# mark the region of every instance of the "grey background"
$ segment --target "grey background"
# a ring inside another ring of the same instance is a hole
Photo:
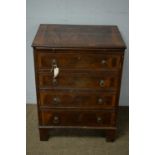
[[[127,46],[127,49],[125,53],[124,67],[123,70],[122,84],[120,98],[120,105],[129,105],[129,100],[128,96],[129,92],[129,63],[128,64],[129,56],[128,52],[129,48],[129,11],[128,0],[27,0],[27,29],[26,31],[27,35],[26,44],[26,74],[26,103],[36,103],[35,83],[34,74],[33,53],[31,45],[39,25],[44,23],[63,24],[75,24],[110,25],[118,25],[120,31],[125,42]]]

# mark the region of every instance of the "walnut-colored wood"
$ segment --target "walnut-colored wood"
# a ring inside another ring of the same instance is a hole
[[[119,49],[125,48],[125,45],[122,39],[118,29],[117,26],[93,25],[95,26],[81,25],[61,25],[41,24],[34,40],[32,46],[37,47],[47,47],[54,48],[58,47],[63,48],[67,48],[71,47],[75,48],[79,47],[86,48],[102,48],[106,49],[111,48],[117,49],[115,48],[121,48]]]
[[[116,133],[117,110],[119,99],[121,81],[122,67],[123,67],[124,51],[126,47],[118,30],[117,26],[108,26],[64,25],[59,25],[41,24],[32,45],[34,50],[35,77],[36,81],[37,102],[38,112],[38,117],[40,140],[45,141],[49,139],[49,133],[52,128],[62,128],[103,129],[106,133],[106,137],[107,141],[114,141]],[[53,79],[53,70],[51,71],[53,65],[56,65],[59,69],[59,73],[57,77]]]
[[[67,53],[68,51],[67,49],[65,56],[63,52],[57,53],[50,52],[50,50],[38,50],[38,58],[37,56],[38,62],[38,68],[44,70],[51,69],[52,65],[52,60],[56,60],[57,65],[63,70],[76,69],[98,69],[102,70],[106,69],[111,70],[116,70],[121,68],[120,64],[121,62],[121,55],[117,54],[118,53],[114,54],[96,54],[88,53],[91,51],[87,51],[84,55],[83,53],[75,54],[73,50],[73,53]],[[57,51],[58,52],[61,50]],[[83,52],[85,52],[84,50]],[[112,52],[111,50],[110,52]]]
[[[104,111],[90,111],[84,110],[86,111],[78,110],[79,111],[71,110],[65,110],[67,111],[61,110],[49,110],[47,111],[41,111],[41,116],[42,118],[41,125],[50,126],[72,126],[70,125],[77,126],[85,126],[92,127],[90,126],[98,127],[102,126],[103,127],[105,126],[110,127],[115,125],[115,113],[111,111],[108,110]]]
[[[66,91],[60,90],[54,90],[50,91],[40,91],[40,107],[43,108],[77,108],[92,109],[96,108],[97,109],[106,108],[110,108],[115,106],[116,98],[116,93],[112,92],[104,92],[104,93],[101,91],[96,92],[92,91],[93,92],[81,91],[65,90]]]
[[[80,89],[85,88],[92,89],[117,90],[118,86],[119,77],[115,73],[111,74],[101,72],[97,73],[94,74],[95,71],[91,71],[94,73],[74,73],[62,71],[60,68],[60,72],[57,78],[53,81],[53,77],[52,73],[43,73],[39,74],[39,84],[38,82],[39,88],[48,88],[46,89],[55,88],[75,88]],[[103,80],[103,85],[102,83]]]
[[[40,141],[48,141],[49,137],[49,129],[43,128],[41,129],[40,127],[39,131],[40,137]]]

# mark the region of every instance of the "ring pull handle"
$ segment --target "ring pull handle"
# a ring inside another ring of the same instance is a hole
[[[102,64],[106,64],[107,61],[103,59],[101,62]]]
[[[56,59],[52,59],[52,66],[57,64]]]
[[[102,98],[98,98],[98,104],[103,104],[104,103],[104,99]]]
[[[54,105],[58,105],[61,101],[60,102],[60,98],[56,97],[54,97],[52,101],[52,102]]]
[[[100,80],[100,84],[99,82],[100,87],[104,87],[105,81],[104,80]]]
[[[52,81],[53,86],[56,86],[58,83],[57,79],[55,78],[53,78]]]
[[[53,122],[54,124],[58,124],[60,121],[59,117],[58,116],[54,116],[53,118]]]
[[[102,118],[101,117],[97,117],[97,123],[101,123],[102,122]]]

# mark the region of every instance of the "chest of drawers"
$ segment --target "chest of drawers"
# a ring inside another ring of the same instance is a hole
[[[124,52],[125,48],[126,48],[118,29],[117,26],[107,26],[69,25],[41,24],[36,35],[32,45],[33,46],[34,56],[36,87],[37,97],[38,119],[39,124],[40,140],[48,140],[50,130],[54,128],[69,128],[92,129],[101,129],[105,131],[107,141],[112,141],[115,139],[117,126],[117,108],[119,103],[119,99]]]

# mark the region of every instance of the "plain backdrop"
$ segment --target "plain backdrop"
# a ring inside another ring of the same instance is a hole
[[[39,24],[74,24],[107,25],[117,25],[127,46],[127,48],[125,52],[125,56],[123,72],[121,89],[120,100],[120,105],[129,105],[129,62],[128,64],[129,56],[129,11],[128,0],[27,0],[26,8],[27,12],[26,27],[26,36],[27,34],[26,41],[26,103],[36,103],[35,80],[34,74],[33,51],[31,45],[38,28]]]

